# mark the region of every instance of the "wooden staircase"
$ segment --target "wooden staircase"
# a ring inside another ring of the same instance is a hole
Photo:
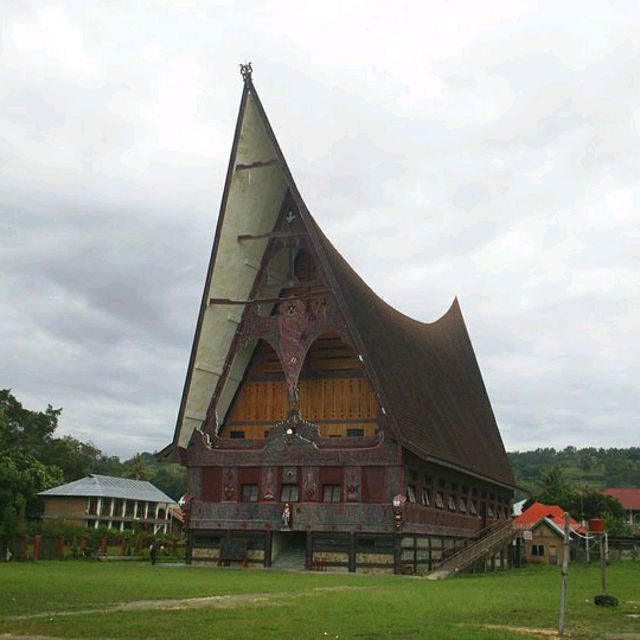
[[[433,580],[446,578],[470,567],[476,562],[489,556],[510,543],[513,539],[516,533],[510,520],[504,521],[500,520],[480,532],[471,539],[466,539],[453,547],[435,570],[426,577]]]

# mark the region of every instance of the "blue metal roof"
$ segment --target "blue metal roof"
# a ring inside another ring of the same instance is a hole
[[[45,496],[106,497],[174,504],[176,502],[149,482],[145,481],[92,474],[83,478],[39,493],[38,495]]]

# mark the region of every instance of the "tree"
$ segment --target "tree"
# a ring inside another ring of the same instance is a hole
[[[577,517],[586,520],[593,518],[602,518],[606,516],[614,519],[619,518],[623,519],[625,515],[624,509],[620,503],[616,498],[602,493],[596,490],[589,490],[585,489],[572,495],[569,502],[568,510]]]
[[[556,466],[553,466],[544,468],[537,486],[536,499],[540,502],[551,505],[556,504],[568,510],[569,504],[574,491],[570,484],[566,480],[560,467]]]
[[[3,527],[14,521],[16,527],[22,527],[25,516],[37,509],[37,493],[62,482],[63,474],[60,467],[41,461],[47,457],[47,450],[51,445],[61,409],[53,409],[51,405],[43,412],[30,411],[22,406],[8,389],[0,390],[0,513],[3,520]]]

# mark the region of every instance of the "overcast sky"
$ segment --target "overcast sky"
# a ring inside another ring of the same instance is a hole
[[[458,295],[507,449],[553,446],[637,446],[640,441],[640,152],[640,4],[632,2],[360,2],[66,2],[40,1],[0,3],[0,387],[9,387],[28,408],[63,407],[60,431],[94,443],[108,453],[124,456],[161,448],[172,439],[242,88],[238,63],[252,60],[254,81],[301,192],[319,224],[352,265],[385,300],[418,320],[433,321]]]

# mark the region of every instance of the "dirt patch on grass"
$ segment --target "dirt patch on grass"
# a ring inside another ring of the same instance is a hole
[[[115,604],[109,607],[80,609],[65,611],[53,611],[2,617],[2,622],[17,621],[23,621],[44,618],[66,617],[121,612],[152,610],[180,610],[206,607],[223,609],[244,606],[268,606],[282,603],[287,600],[305,596],[319,595],[324,592],[333,592],[363,590],[371,587],[358,587],[342,585],[334,587],[319,587],[299,592],[286,592],[256,593],[225,595],[178,599],[141,600]],[[14,636],[4,635],[8,638]]]
[[[539,628],[533,628],[517,626],[503,625],[495,625],[485,624],[480,626],[480,628],[488,630],[494,630],[507,631],[535,638],[541,637],[555,639],[560,638],[557,629]],[[565,637],[570,637],[570,634],[565,631]]]

